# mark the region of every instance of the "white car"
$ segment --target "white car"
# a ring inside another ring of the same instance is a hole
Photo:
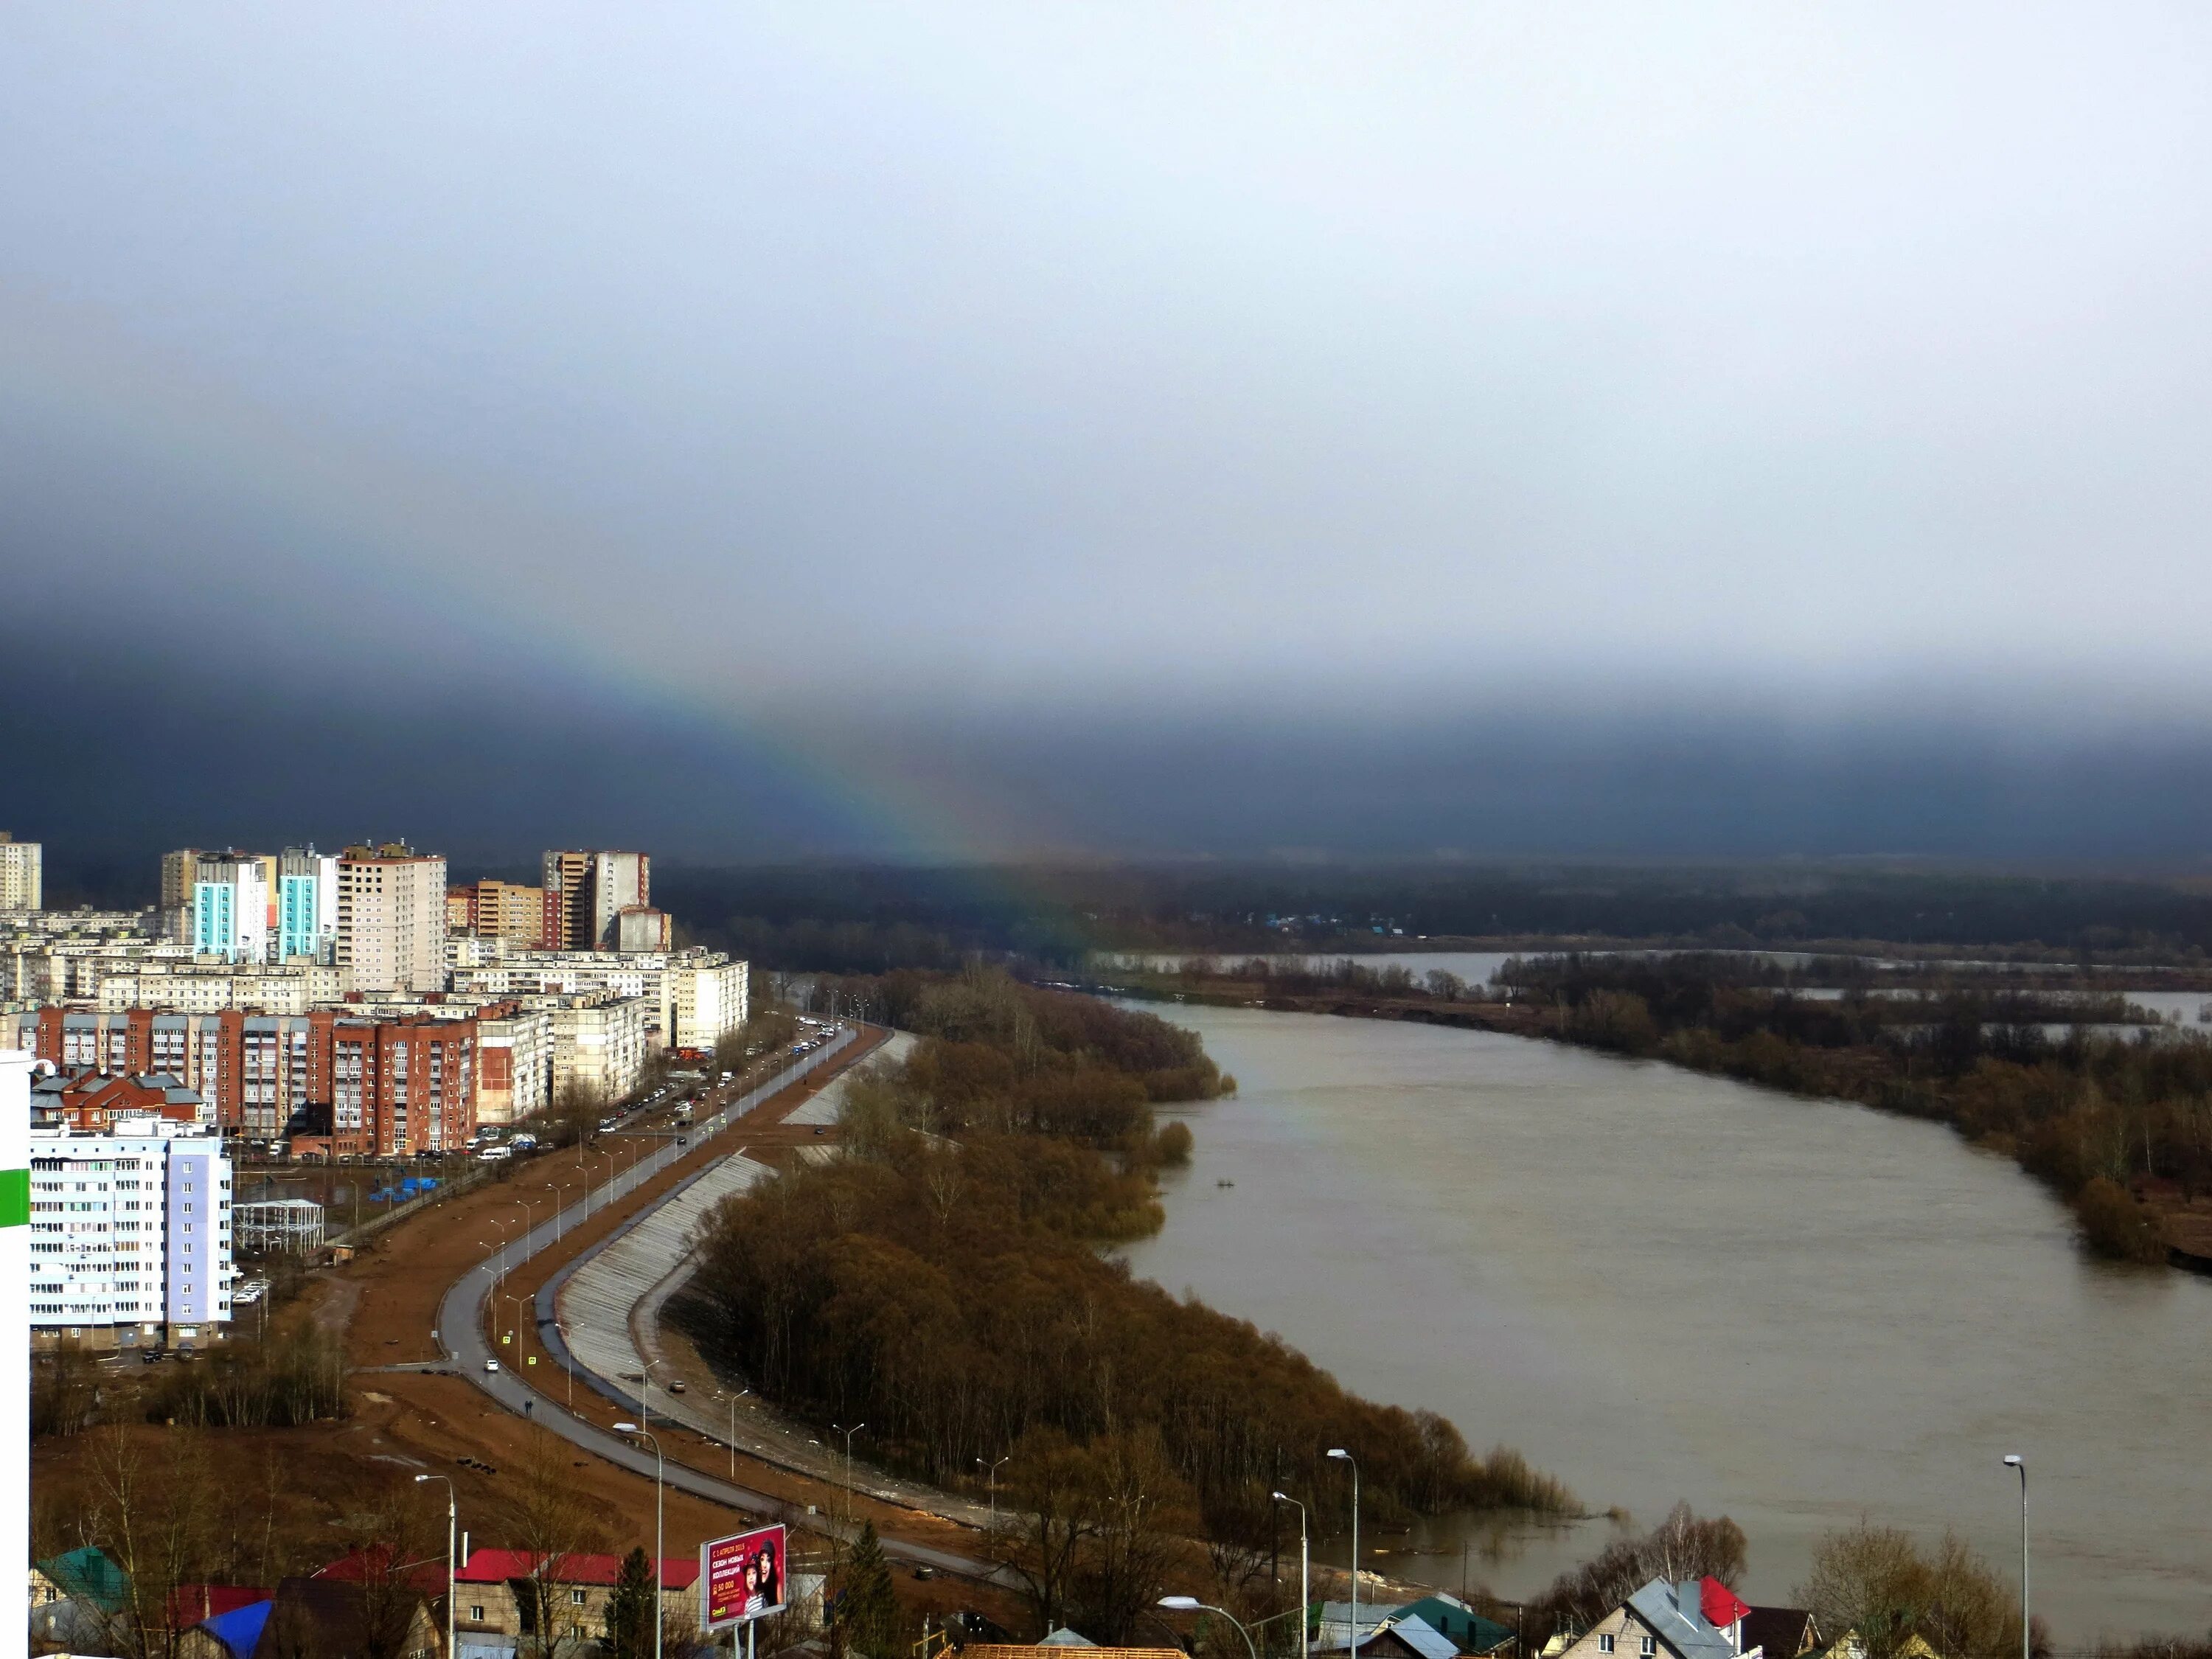
[[[496,1358],[487,1358],[484,1365],[484,1369],[487,1373],[497,1373],[500,1370],[500,1365]]]

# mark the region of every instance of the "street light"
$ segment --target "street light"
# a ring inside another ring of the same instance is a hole
[[[730,1410],[730,1425],[727,1444],[729,1455],[730,1479],[735,1480],[735,1451],[737,1404],[738,1401],[749,1395],[752,1390],[744,1388],[734,1395],[725,1395],[719,1389],[715,1390],[716,1397],[727,1401]]]
[[[563,1368],[567,1381],[567,1407],[573,1411],[574,1397],[574,1359],[568,1334],[565,1323],[556,1316],[553,1323],[562,1340],[563,1357]]]
[[[649,1402],[650,1373],[654,1367],[665,1363],[662,1358],[642,1360],[639,1379],[641,1382],[640,1405],[641,1418],[649,1426],[650,1413]],[[672,1413],[664,1412],[664,1421],[673,1421]]]
[[[1293,1504],[1299,1510],[1301,1529],[1301,1591],[1300,1611],[1301,1651],[1304,1650],[1307,1643],[1306,1621],[1310,1606],[1309,1585],[1310,1578],[1310,1547],[1307,1509],[1304,1504],[1279,1491],[1270,1494],[1276,1502]]]
[[[2016,1469],[2020,1478],[2021,1512],[2022,1659],[2031,1659],[2030,1604],[2029,1595],[2029,1547],[2027,1522],[2027,1470],[2024,1457],[2019,1455],[2006,1455],[2002,1460],[2003,1463]]]
[[[833,1431],[844,1434],[847,1459],[846,1498],[846,1524],[848,1532],[853,1516],[853,1462],[852,1443],[853,1436],[866,1427],[866,1422],[848,1427],[833,1423]]]
[[[656,1543],[654,1564],[654,1605],[655,1610],[654,1659],[661,1659],[662,1636],[663,1519],[663,1484],[665,1463],[659,1442],[649,1431],[630,1422],[618,1421],[613,1426],[617,1431],[635,1434],[651,1442],[656,1455]]]
[[[552,1201],[552,1217],[556,1228],[554,1243],[558,1244],[561,1236],[561,1224],[562,1211],[558,1194],[561,1188],[557,1188],[555,1182],[550,1181],[545,1183],[546,1190],[555,1194]]]
[[[987,1467],[989,1479],[990,1506],[990,1532],[995,1535],[995,1474],[997,1468],[1011,1459],[1011,1453],[988,1463],[979,1456],[975,1460],[978,1466]]]
[[[1185,1612],[1202,1610],[1219,1613],[1237,1627],[1245,1641],[1252,1659],[1257,1659],[1256,1650],[1249,1632],[1240,1620],[1225,1609],[1187,1595],[1169,1595],[1162,1598],[1158,1605],[1164,1608]]]
[[[1359,1647],[1358,1625],[1359,1556],[1359,1472],[1357,1461],[1346,1449],[1338,1448],[1328,1450],[1327,1457],[1348,1462],[1352,1466],[1353,1480],[1352,1504],[1352,1574],[1350,1608],[1351,1612],[1347,1651],[1350,1659],[1356,1659]]]
[[[448,1476],[418,1473],[414,1478],[416,1484],[434,1480],[446,1484],[448,1488],[448,1528],[446,1650],[447,1656],[454,1653],[457,1501],[453,1483]]]

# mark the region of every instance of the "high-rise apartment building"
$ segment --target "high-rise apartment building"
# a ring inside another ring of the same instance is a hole
[[[446,888],[447,860],[441,855],[418,855],[404,843],[388,843],[378,848],[351,846],[338,860],[338,904],[336,961],[350,970],[352,988],[360,992],[442,990],[445,984]]]
[[[193,891],[191,945],[194,956],[212,957],[227,963],[258,963],[266,960],[270,939],[270,896],[267,883],[268,861],[260,856],[233,853],[202,854],[197,862]]]
[[[338,859],[334,855],[317,854],[312,844],[305,848],[287,848],[280,857],[276,955],[280,960],[302,958],[319,963],[330,963],[335,959],[338,907]]]
[[[545,893],[544,888],[484,878],[467,887],[448,889],[448,925],[476,936],[505,939],[521,947],[534,949],[543,947],[546,915]]]
[[[37,910],[42,908],[42,843],[15,842],[8,832],[0,831],[0,910]]]
[[[473,1020],[416,1017],[358,1018],[327,1010],[309,1016],[313,1032],[308,1045],[308,1094],[331,1107],[331,1151],[335,1157],[403,1157],[427,1152],[458,1151],[475,1131],[477,1033]]]
[[[199,1340],[230,1320],[232,1168],[213,1129],[147,1116],[119,1119],[108,1131],[89,1133],[35,1127],[30,1131],[30,1319],[33,1340],[50,1346],[69,1339],[95,1347]]]
[[[545,851],[542,860],[545,914],[544,947],[557,950],[612,950],[617,947],[617,918],[624,909],[650,906],[649,857],[644,854],[610,850],[572,849]]]
[[[159,907],[162,938],[188,944],[191,937],[194,890],[198,860],[202,855],[200,849],[187,848],[167,853],[162,857]]]

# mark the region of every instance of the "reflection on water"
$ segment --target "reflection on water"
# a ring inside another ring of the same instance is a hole
[[[1644,1528],[1679,1498],[1737,1519],[1753,1540],[1748,1592],[1770,1602],[1789,1595],[1820,1531],[1866,1516],[1930,1535],[1954,1527],[2001,1568],[2016,1558],[2016,1493],[1998,1459],[2022,1450],[2034,1470],[2037,1609],[2069,1641],[2151,1628],[2202,1632],[2212,1620],[2212,1281],[2101,1267],[2075,1251],[2064,1212],[2006,1161],[1972,1152],[1942,1127],[1496,1034],[1244,1010],[1150,1006],[1197,1030],[1243,1088],[1237,1098],[1183,1109],[1198,1135],[1192,1168],[1170,1179],[1164,1231],[1127,1252],[1136,1270],[1280,1334],[1364,1395],[1449,1413],[1478,1448],[1503,1440],[1567,1480],[1591,1506],[1626,1505]],[[1448,1586],[1468,1571],[1502,1595],[1523,1595],[1604,1544],[1610,1522],[1564,1528],[1440,1522],[1373,1541],[1395,1552],[1369,1564]]]

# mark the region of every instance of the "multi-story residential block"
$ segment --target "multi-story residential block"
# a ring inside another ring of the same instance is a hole
[[[511,1123],[538,1114],[550,1103],[552,1085],[554,1011],[549,1006],[527,1006],[513,1001],[480,1006],[474,1014],[478,1044],[476,1121],[485,1123]]]
[[[194,955],[233,963],[264,962],[269,956],[270,903],[267,863],[261,856],[232,853],[202,854],[197,865],[193,888],[191,946]]]
[[[393,1019],[364,1018],[321,1010],[311,1017],[308,1095],[331,1106],[330,1146],[333,1157],[396,1157],[459,1150],[475,1133],[477,1035],[474,1021],[413,1016]]]
[[[283,961],[306,960],[319,963],[334,963],[337,931],[339,878],[337,856],[319,854],[311,846],[286,848],[280,858],[276,957]]]
[[[338,862],[339,890],[336,962],[350,970],[353,987],[366,992],[399,990],[426,992],[445,988],[446,860],[441,855],[418,855],[402,842],[375,848],[349,847]]]
[[[712,1050],[722,1038],[743,1028],[749,1016],[749,963],[702,955],[696,958],[683,956],[673,960],[665,976],[670,1016],[664,1027],[668,1047]]]
[[[15,841],[8,831],[0,831],[0,910],[38,911],[43,908],[42,864],[42,843]]]
[[[453,930],[473,935],[505,939],[522,948],[538,949],[544,945],[546,913],[545,889],[486,878],[469,886],[448,889],[448,925]]]
[[[650,1006],[643,997],[600,994],[563,997],[551,1015],[552,1059],[551,1085],[554,1099],[559,1100],[572,1088],[608,1103],[623,1098],[637,1088],[644,1075]]]
[[[648,906],[631,906],[618,912],[614,921],[614,949],[619,952],[664,952],[672,949],[673,934],[672,920],[665,913]]]
[[[230,1318],[232,1169],[218,1137],[209,1128],[148,1116],[118,1118],[107,1131],[89,1133],[34,1127],[30,1132],[30,1316],[33,1344],[50,1347],[69,1340],[95,1348],[216,1338]]]
[[[296,963],[269,967],[211,968],[193,963],[151,962],[100,963],[95,989],[87,983],[91,975],[80,972],[74,996],[96,1000],[101,1011],[111,1012],[137,1007],[193,1014],[246,1009],[270,1014],[303,1015],[314,1006],[343,1000],[350,989],[349,972],[337,966]]]
[[[747,964],[697,947],[679,952],[522,951],[469,949],[455,951],[451,987],[455,994],[483,996],[574,995],[599,993],[645,999],[651,1006],[650,1036],[659,1045],[710,1048],[724,1036],[743,1025],[748,1015],[749,977]]]
[[[617,917],[626,908],[650,906],[650,859],[643,854],[602,849],[546,850],[542,860],[545,914],[544,941],[549,950],[611,950],[617,948]]]

